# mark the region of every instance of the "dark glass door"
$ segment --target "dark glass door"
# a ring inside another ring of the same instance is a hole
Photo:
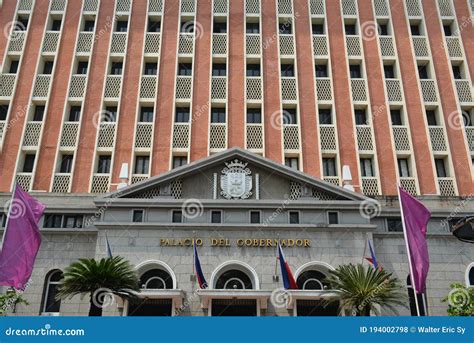
[[[321,300],[297,300],[297,315],[300,316],[338,316],[339,310],[339,304],[336,302],[328,305],[324,304]]]
[[[172,316],[172,299],[139,299],[130,302],[128,310],[128,316]]]
[[[212,302],[212,316],[257,316],[257,305],[256,300],[248,299],[213,299]]]

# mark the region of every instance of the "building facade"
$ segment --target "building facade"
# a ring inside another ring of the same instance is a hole
[[[398,184],[420,198],[434,213],[428,230],[432,265],[426,297],[429,314],[445,314],[447,305],[441,302],[453,281],[469,282],[474,253],[448,233],[453,220],[473,213],[474,103],[474,36],[472,9],[468,0],[242,0],[4,0],[0,15],[0,127],[0,200],[6,205],[16,183],[48,205],[42,224],[44,240],[30,285],[25,294],[32,305],[18,309],[18,313],[87,313],[88,300],[74,299],[50,304],[49,296],[67,264],[81,257],[104,257],[105,231],[115,252],[130,259],[143,279],[144,304],[117,304],[107,309],[112,314],[182,314],[189,315],[232,314],[232,310],[261,315],[334,314],[331,308],[320,309],[321,299],[335,295],[322,284],[327,271],[342,263],[362,262],[367,236],[372,239],[382,264],[406,283],[407,265],[396,197]],[[286,295],[291,300],[279,305],[273,291],[282,287],[275,264],[275,240],[285,240],[285,251],[302,287],[309,279],[307,290]],[[192,239],[201,239],[199,249],[211,289],[197,292],[192,270]],[[243,194],[229,193],[229,178],[236,174]],[[117,190],[120,182],[128,185]]]

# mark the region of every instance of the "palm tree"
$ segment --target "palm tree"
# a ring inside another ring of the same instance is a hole
[[[376,269],[371,267],[367,268],[360,264],[355,265],[349,264],[339,266],[336,270],[330,271],[330,275],[326,279],[332,289],[339,291],[340,296],[336,299],[328,300],[328,302],[340,301],[340,312],[346,309],[352,310],[358,316],[370,316],[371,310],[378,314],[377,305],[397,313],[395,306],[397,305],[406,307],[406,298],[401,285],[397,278],[393,277],[392,274],[380,268]]]
[[[57,298],[65,298],[80,294],[90,294],[90,305],[89,316],[101,316],[103,308],[113,300],[113,294],[123,298],[132,298],[136,296],[135,292],[139,290],[139,280],[137,275],[130,263],[122,257],[116,256],[112,258],[103,258],[98,261],[94,259],[80,259],[69,266],[64,270],[63,278],[59,283]]]

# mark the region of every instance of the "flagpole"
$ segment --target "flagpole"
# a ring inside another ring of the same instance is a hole
[[[5,241],[5,239],[6,233],[9,225],[10,216],[13,206],[14,202],[14,198],[16,191],[17,187],[17,183],[16,182],[14,188],[12,192],[12,196],[10,202],[10,206],[7,215],[6,224],[5,222],[5,227],[2,238],[2,244],[0,247],[0,252],[3,248],[3,245]]]
[[[367,246],[369,237],[369,233],[367,233],[366,236],[365,244],[362,258],[362,263],[364,263],[365,258],[367,250]]]
[[[420,314],[420,310],[418,300],[415,283],[414,280],[413,268],[411,259],[411,255],[409,246],[406,228],[404,215],[403,208],[401,200],[400,191],[400,186],[401,185],[397,184],[399,203],[402,221],[402,225],[403,229],[407,252],[408,261],[410,273],[411,284],[413,291],[415,302],[417,312],[417,316],[421,316]]]

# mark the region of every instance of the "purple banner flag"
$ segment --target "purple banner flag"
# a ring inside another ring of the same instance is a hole
[[[36,257],[38,251],[41,243],[41,235],[39,229],[38,223],[44,211],[45,206],[32,197],[17,185],[10,204],[10,208],[7,219],[7,226],[3,237],[2,248],[0,254],[0,285],[7,286],[11,286],[17,289],[24,289],[31,275]]]
[[[426,238],[427,226],[429,220],[431,216],[431,212],[419,201],[399,186],[400,204],[402,211],[402,220],[404,221],[405,237],[409,250],[411,265],[411,271],[413,274],[414,288],[418,294],[425,292],[427,274],[429,269],[429,256]]]

